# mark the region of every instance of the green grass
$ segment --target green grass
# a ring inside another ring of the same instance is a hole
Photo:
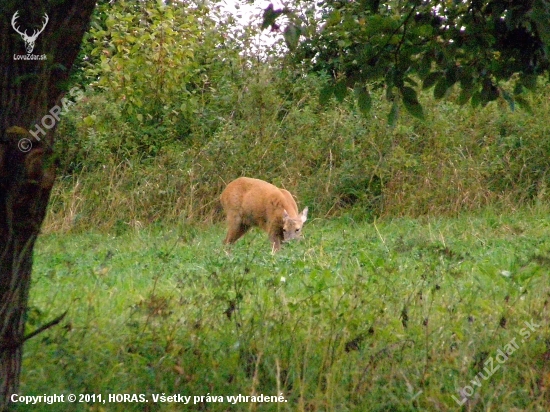
[[[350,218],[307,222],[303,241],[286,245],[278,255],[272,255],[265,234],[253,230],[227,254],[222,250],[223,226],[165,227],[158,225],[118,233],[50,234],[41,237],[36,248],[28,327],[29,332],[68,309],[63,323],[26,342],[20,394],[30,395],[56,394],[146,394],[149,403],[111,403],[20,406],[17,410],[139,411],[160,410],[365,411],[530,410],[547,411],[550,407],[550,341],[548,328],[550,285],[550,223],[547,210],[536,209],[501,215],[490,211],[451,218],[388,219],[372,223],[357,223]],[[202,403],[195,405],[153,403],[152,394],[173,395],[284,395],[286,403]],[[459,390],[469,384],[514,337],[518,347],[491,377],[481,383],[461,407],[453,398],[460,400]],[[527,338],[521,335],[525,320],[541,325]]]

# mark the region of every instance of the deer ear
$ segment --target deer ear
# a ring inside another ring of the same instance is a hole
[[[300,217],[302,221],[302,223],[305,223],[306,219],[307,221],[308,207],[305,207],[300,216]]]

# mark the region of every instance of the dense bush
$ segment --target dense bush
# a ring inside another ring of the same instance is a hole
[[[382,98],[374,100],[373,117],[364,119],[352,104],[320,106],[316,95],[325,83],[325,79],[312,76],[292,79],[274,71],[256,69],[245,87],[227,89],[225,99],[234,102],[223,124],[207,133],[198,127],[185,141],[177,139],[164,142],[155,156],[145,156],[133,142],[132,136],[142,131],[134,130],[105,94],[97,93],[82,101],[64,122],[63,129],[72,139],[66,143],[65,171],[53,195],[51,210],[47,224],[52,228],[86,227],[99,221],[108,228],[120,222],[125,225],[142,225],[158,220],[212,221],[220,217],[218,197],[226,183],[241,175],[254,176],[287,188],[297,195],[301,205],[309,205],[314,216],[333,215],[348,211],[359,219],[382,215],[454,214],[464,210],[475,210],[491,204],[513,209],[522,203],[547,200],[549,139],[548,126],[544,120],[550,109],[545,100],[547,90],[533,101],[534,115],[491,104],[482,111],[456,105],[452,102],[436,103],[427,96],[423,101],[429,116],[424,122],[405,116],[395,128],[388,127],[385,116],[387,103]],[[78,150],[79,168],[71,170],[71,154]],[[93,112],[94,123],[87,126],[85,113]]]

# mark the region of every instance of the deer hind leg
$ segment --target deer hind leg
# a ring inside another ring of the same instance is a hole
[[[231,219],[228,216],[228,231],[225,239],[223,244],[231,244],[235,242],[247,232],[250,228],[250,226],[243,223],[240,219],[236,217]]]

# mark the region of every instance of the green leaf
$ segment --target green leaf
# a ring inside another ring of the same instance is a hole
[[[523,93],[523,84],[522,86],[521,81],[518,80],[515,84],[514,90],[513,92],[515,96],[519,95]]]
[[[286,26],[284,31],[283,34],[284,39],[287,46],[290,50],[295,50],[298,44],[300,35],[301,35],[301,28],[291,23]]]
[[[473,87],[473,77],[471,73],[469,71],[465,70],[460,70],[458,74],[460,82],[461,87],[464,89],[472,89]]]
[[[530,114],[532,115],[534,113],[532,108],[529,103],[526,99],[520,96],[516,96],[515,99],[515,100],[522,109],[526,111]]]
[[[453,85],[457,82],[458,78],[458,70],[456,66],[450,66],[446,71],[446,75],[445,75],[447,83],[447,88],[451,87]]]
[[[424,78],[422,88],[425,90],[430,88],[434,86],[438,80],[442,77],[442,73],[438,71],[439,72],[434,72],[430,73]]]
[[[110,16],[105,20],[105,24],[106,26],[109,30],[112,29],[116,22],[116,20]]]
[[[534,0],[532,8],[530,15],[531,19],[535,22],[539,35],[544,45],[545,50],[548,53],[550,45],[550,5],[548,1],[542,0]]]
[[[463,86],[460,92],[457,103],[460,105],[464,105],[465,104],[469,101],[472,96],[474,90],[473,86],[467,87]]]
[[[401,90],[404,105],[408,112],[415,117],[423,120],[424,118],[423,108],[422,107],[418,100],[416,91],[410,87],[405,86]]]
[[[440,99],[444,97],[448,89],[448,87],[446,79],[442,77],[436,84],[434,90],[434,97],[439,100]]]
[[[372,106],[372,99],[370,95],[368,90],[364,87],[355,87],[354,92],[357,100],[358,108],[365,117],[370,111]]]
[[[420,58],[419,64],[418,71],[418,75],[422,78],[423,78],[429,74],[431,70],[432,63],[432,59],[430,55],[426,53]]]
[[[430,37],[433,33],[434,30],[432,26],[428,24],[424,24],[416,28],[416,34],[420,37]]]
[[[319,97],[319,101],[320,105],[324,106],[327,105],[334,92],[334,88],[332,84],[325,85],[320,91]]]
[[[347,88],[346,84],[344,80],[342,80],[335,84],[334,89],[334,94],[337,99],[339,102],[343,102],[347,94]]]
[[[17,134],[26,136],[30,133],[25,129],[19,126],[10,126],[6,131],[6,133],[11,134]]]
[[[392,83],[387,82],[386,85],[386,91],[385,96],[388,101],[392,101],[395,97],[394,88],[392,85]]]
[[[92,114],[92,115],[87,116],[83,118],[83,121],[85,125],[89,127],[93,125],[95,123],[96,117],[96,116]]]
[[[476,108],[477,107],[481,104],[481,92],[479,91],[475,91],[472,95],[471,99],[471,103],[472,107]]]
[[[264,10],[263,17],[263,21],[261,27],[262,30],[272,26],[274,23],[276,19],[282,12],[281,10],[274,10],[273,4],[269,4],[269,6]]]
[[[493,84],[491,80],[485,80],[482,87],[481,94],[481,103],[485,106],[488,102],[496,100],[498,98],[499,94],[498,88]]]
[[[380,0],[366,0],[366,4],[372,14],[374,14],[378,13],[379,6],[380,2]]]
[[[332,12],[331,12],[326,21],[326,26],[324,27],[329,27],[334,25],[338,25],[340,23],[341,19],[341,14],[340,10],[337,9]]]
[[[388,123],[391,128],[395,127],[396,124],[398,119],[399,113],[399,106],[397,102],[397,100],[394,100],[390,111],[388,115]]]
[[[134,105],[140,108],[143,107],[143,102],[139,97],[135,96],[131,96],[130,95],[129,100]]]
[[[534,91],[536,90],[537,84],[537,77],[536,75],[528,74],[524,74],[520,77],[520,81],[523,86],[529,90]]]
[[[418,83],[410,77],[406,76],[403,80],[407,83],[415,87],[418,87]]]

